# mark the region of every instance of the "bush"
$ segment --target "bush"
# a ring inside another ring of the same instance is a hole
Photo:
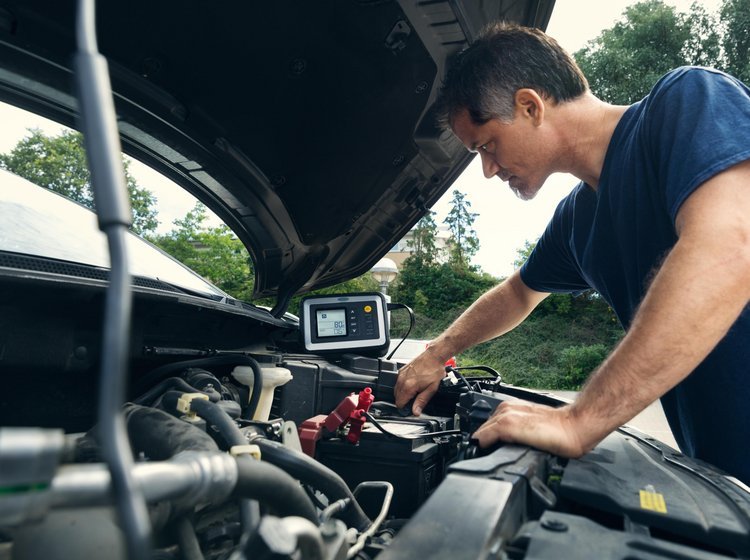
[[[608,347],[600,343],[591,345],[571,346],[564,349],[560,354],[558,361],[562,376],[561,382],[573,390],[578,390],[591,373],[599,366],[609,353]]]

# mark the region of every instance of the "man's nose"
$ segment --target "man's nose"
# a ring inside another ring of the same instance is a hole
[[[489,154],[485,152],[480,151],[480,157],[481,157],[484,176],[489,179],[495,176],[500,170],[499,166],[493,157]]]

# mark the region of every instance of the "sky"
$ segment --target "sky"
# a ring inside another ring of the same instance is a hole
[[[453,190],[458,189],[466,194],[474,212],[479,213],[474,224],[481,247],[472,262],[486,272],[500,277],[509,275],[512,271],[517,249],[522,248],[526,240],[534,241],[541,235],[557,204],[578,182],[571,175],[555,174],[548,179],[536,197],[530,201],[522,201],[516,198],[505,183],[496,178],[487,181],[483,176],[479,159],[477,157],[434,207],[437,223],[441,225],[449,210]],[[557,0],[546,32],[553,37],[567,50],[573,53],[621,18],[623,11],[634,0]],[[158,232],[163,233],[171,229],[173,221],[184,216],[194,205],[194,199],[172,183],[147,167],[134,160],[130,169],[139,184],[153,192],[158,200],[160,226]],[[9,151],[26,133],[27,128],[38,127],[48,134],[57,134],[63,129],[59,125],[0,103],[0,154]],[[687,11],[692,0],[664,0],[681,11]],[[710,12],[716,12],[722,0],[704,0],[699,2]],[[213,218],[211,223],[218,223],[218,219]]]

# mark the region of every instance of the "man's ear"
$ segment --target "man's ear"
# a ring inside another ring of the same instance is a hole
[[[545,103],[541,96],[534,90],[530,88],[522,88],[516,91],[514,98],[515,103],[516,117],[520,116],[524,118],[531,119],[533,125],[537,126],[541,125],[544,119],[545,109]]]

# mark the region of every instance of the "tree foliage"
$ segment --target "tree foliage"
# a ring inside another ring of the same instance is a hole
[[[479,249],[479,240],[476,232],[473,228],[473,224],[478,214],[470,211],[471,204],[466,195],[454,189],[451,204],[451,208],[444,222],[449,227],[451,234],[448,250],[448,261],[456,268],[469,268],[471,259]]]
[[[398,279],[398,283],[393,294],[394,300],[408,305],[418,312],[432,318],[454,317],[487,290],[496,285],[498,280],[489,274],[478,272],[468,267],[460,268],[448,263],[429,264],[411,257],[403,263]]]
[[[593,93],[604,100],[616,104],[630,104],[646,95],[661,76],[674,68],[690,64],[712,66],[721,66],[720,38],[715,19],[696,3],[692,5],[689,13],[685,14],[659,0],[648,0],[626,7],[622,19],[611,28],[604,31],[575,54],[575,58],[589,81]]]
[[[148,237],[150,241],[221,289],[238,299],[249,301],[252,295],[254,279],[250,256],[242,243],[226,225],[205,228],[204,223],[207,218],[205,206],[199,202],[183,218],[174,221],[175,229],[166,234]]]
[[[516,258],[513,263],[514,269],[520,269],[523,265],[528,259],[538,240],[533,242],[526,240],[523,247],[516,249]]]
[[[408,245],[411,251],[410,257],[427,264],[433,264],[437,262],[439,257],[439,251],[437,245],[437,225],[434,219],[435,212],[429,211],[417,224],[412,230],[412,238],[408,241]]]
[[[722,37],[722,44],[725,60],[725,68],[727,72],[736,76],[746,83],[750,83],[750,32],[750,0],[724,0],[720,12]]]
[[[94,208],[94,197],[81,133],[66,130],[57,136],[48,136],[38,129],[29,129],[29,135],[18,142],[8,154],[0,154],[0,167],[26,179],[37,185],[50,189],[90,208]],[[157,212],[154,208],[156,201],[151,192],[137,184],[136,180],[130,175],[128,162],[123,159],[125,179],[130,197],[133,219],[132,229],[137,233],[142,234],[154,231],[158,225]]]

